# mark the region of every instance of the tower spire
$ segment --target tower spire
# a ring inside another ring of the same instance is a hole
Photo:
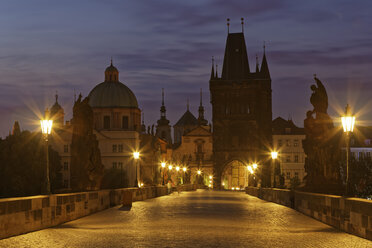
[[[244,32],[244,19],[242,16],[241,20],[242,32],[243,34]]]
[[[258,56],[256,53],[256,73],[260,72],[259,71],[259,67]]]
[[[215,75],[214,70],[214,56],[212,56],[212,66],[210,80],[214,79],[214,73]]]
[[[55,95],[56,103],[58,103],[58,92],[57,90]]]
[[[160,110],[161,115],[161,119],[165,119],[166,117],[166,109],[164,103],[164,88],[162,88],[162,104]]]
[[[216,63],[216,76],[214,77],[218,78],[218,65]]]
[[[227,27],[228,35],[229,33],[230,20],[231,19],[227,18]]]
[[[261,76],[263,76],[265,78],[271,78],[270,75],[267,61],[266,56],[266,51],[265,53],[266,46],[264,41],[263,52],[263,57],[261,65],[261,69],[260,70]]]
[[[208,120],[207,122],[204,118],[204,108],[202,104],[202,88],[200,88],[200,105],[198,110],[199,114],[198,119],[198,124],[201,125],[205,126],[208,125]]]
[[[110,63],[111,61],[110,65],[113,66],[113,60],[111,55]]]

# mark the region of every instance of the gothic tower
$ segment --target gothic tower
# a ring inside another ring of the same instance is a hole
[[[237,161],[243,165],[247,165],[256,162],[261,164],[262,168],[267,167],[268,154],[272,138],[271,132],[272,112],[271,80],[266,58],[265,52],[264,52],[261,69],[251,73],[250,71],[245,41],[244,32],[239,33],[228,33],[226,44],[221,77],[218,77],[214,72],[214,66],[212,65],[211,77],[209,82],[212,108],[213,138],[213,146],[215,186],[220,187],[223,180],[222,175],[226,169],[227,165],[233,161]]]
[[[167,141],[170,146],[172,144],[171,131],[171,126],[169,125],[169,121],[166,117],[166,109],[164,103],[164,89],[162,89],[162,105],[160,109],[160,118],[157,122],[156,131],[156,136],[162,139]]]

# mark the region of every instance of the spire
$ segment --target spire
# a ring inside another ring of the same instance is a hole
[[[166,117],[166,110],[164,102],[164,88],[162,88],[162,105],[160,109],[161,119],[165,119]]]
[[[214,73],[215,75],[214,70],[214,56],[212,56],[212,66],[210,80],[214,79]]]
[[[113,60],[111,55],[111,58],[110,63],[111,61],[110,66],[113,66]]]
[[[265,50],[266,46],[265,45],[265,41],[264,43],[263,50],[264,50],[262,62],[260,72],[261,72],[261,76],[263,76],[265,78],[269,78],[269,79],[271,78],[270,75],[268,66],[266,56]]]
[[[202,104],[202,88],[200,88],[200,105],[198,110],[199,114],[198,119],[198,124],[200,125],[204,125],[204,126],[208,125],[208,123],[204,118],[204,108]]]
[[[228,35],[229,33],[230,20],[231,19],[227,18],[227,27]]]
[[[244,19],[242,16],[241,20],[242,32],[243,34],[244,32]]]
[[[58,103],[58,92],[57,90],[55,95],[56,103]]]
[[[216,74],[215,78],[218,78],[218,65],[216,63]]]
[[[259,73],[259,67],[258,56],[256,53],[256,73]]]

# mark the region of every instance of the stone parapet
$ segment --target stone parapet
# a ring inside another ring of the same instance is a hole
[[[270,201],[293,208],[304,214],[312,217],[329,225],[346,232],[371,240],[372,240],[372,201],[358,198],[346,198],[341,196],[312,193],[271,188],[266,188],[246,187],[246,193],[250,195],[255,196],[264,200]]]
[[[140,201],[156,197],[167,195],[169,190],[164,186],[150,186],[152,187],[132,188],[126,188],[85,192],[61,194],[44,195],[27,197],[8,198],[0,199],[0,239],[58,225],[62,223],[77,219],[102,210],[121,204],[123,200],[123,191],[131,191],[133,195],[133,201]],[[180,187],[182,191],[194,190],[196,185],[184,185]]]

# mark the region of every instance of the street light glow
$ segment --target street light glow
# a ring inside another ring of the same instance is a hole
[[[253,174],[253,171],[252,166],[248,165],[247,168],[250,173]]]
[[[179,166],[176,166],[176,170],[177,172],[181,169],[180,168]]]
[[[209,178],[210,179],[214,178],[210,175]]]
[[[200,175],[201,173],[200,169],[199,171],[198,169],[197,174]]]
[[[253,163],[253,168],[256,169],[258,165],[255,163]]]
[[[183,171],[186,172],[187,168],[185,167],[183,167]]]
[[[161,162],[161,167],[164,168],[165,168],[166,164],[165,162]]]
[[[278,155],[278,152],[274,151],[270,153],[272,154],[271,155],[272,159],[277,159]]]
[[[169,165],[168,168],[170,170],[172,170],[173,166],[171,165]]]
[[[49,135],[51,133],[53,121],[51,120],[40,120],[41,128],[42,133],[46,135],[47,134]]]
[[[135,160],[139,159],[140,155],[140,153],[138,152],[133,152],[133,155],[134,159],[137,159]]]

